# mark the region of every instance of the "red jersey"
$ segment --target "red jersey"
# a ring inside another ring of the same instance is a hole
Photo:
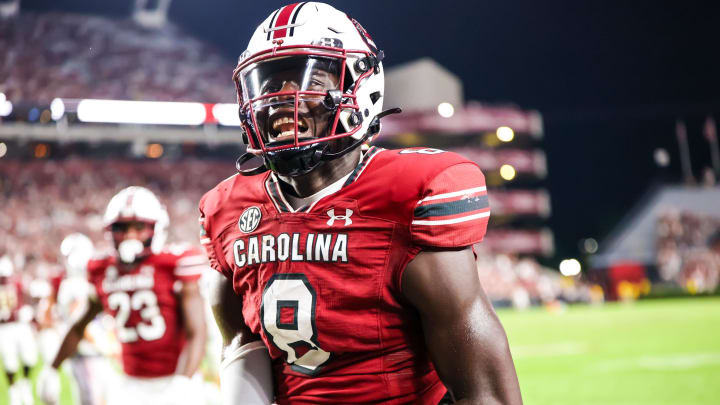
[[[0,323],[18,322],[18,312],[23,304],[23,289],[20,277],[14,276],[9,277],[0,277]]]
[[[212,267],[233,279],[234,290],[242,297],[244,321],[252,331],[261,335],[273,360],[276,400],[280,404],[333,404],[344,403],[437,404],[446,392],[436,373],[426,350],[418,313],[405,300],[401,290],[402,274],[408,263],[424,248],[469,246],[482,240],[488,223],[489,209],[484,178],[478,166],[454,153],[424,148],[388,150],[373,147],[368,151],[340,190],[296,211],[285,201],[275,176],[270,173],[250,177],[234,176],[222,182],[204,196],[200,203],[202,236]]]
[[[127,375],[139,377],[156,377],[169,375],[175,372],[179,356],[184,345],[184,334],[180,299],[178,295],[177,282],[195,281],[201,276],[203,269],[207,267],[207,260],[198,248],[170,248],[159,254],[153,254],[131,266],[120,264],[114,256],[90,260],[87,266],[89,282],[93,285],[105,311],[115,317],[117,337],[121,344],[123,368]]]

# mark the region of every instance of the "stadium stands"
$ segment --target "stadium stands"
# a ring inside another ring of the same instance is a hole
[[[49,104],[55,98],[85,98],[176,101],[234,102],[234,93],[229,75],[235,63],[223,57],[206,43],[185,34],[171,23],[161,30],[145,30],[128,19],[119,20],[96,16],[62,13],[57,12],[41,14],[25,12],[0,24],[0,54],[5,55],[0,62],[0,92],[4,92],[9,100]]]
[[[720,251],[714,251],[712,245],[719,243],[714,239],[720,230],[720,217],[699,215],[689,211],[671,211],[659,216],[657,224],[657,263],[659,275],[663,281],[672,281],[687,289],[690,293],[713,292],[720,283]]]

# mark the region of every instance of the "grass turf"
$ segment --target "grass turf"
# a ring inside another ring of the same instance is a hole
[[[641,405],[693,405],[720,404],[720,298],[648,300],[629,304],[615,303],[597,307],[578,306],[556,313],[535,309],[524,312],[504,310],[498,312],[506,329],[513,354],[525,403],[529,405]]]
[[[627,304],[609,304],[598,307],[576,306],[554,313],[538,308],[522,312],[502,309],[499,314],[508,334],[520,382],[525,405],[700,405],[720,404],[720,298],[650,300]],[[72,405],[69,376],[63,376],[63,392],[62,405]],[[0,373],[0,404],[6,404],[7,384],[4,373]],[[30,375],[36,379],[39,369],[39,365]]]

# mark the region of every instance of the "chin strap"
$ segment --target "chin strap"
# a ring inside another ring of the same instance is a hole
[[[260,174],[266,172],[268,169],[263,162],[258,166],[246,169],[242,168],[242,166],[249,161],[254,158],[259,158],[255,155],[246,152],[237,159],[235,164],[237,170],[241,175],[246,176],[252,176]]]
[[[325,152],[322,156],[322,160],[327,161],[332,160],[343,155],[363,143],[369,138],[376,135],[380,129],[380,119],[388,115],[394,114],[403,112],[401,109],[396,107],[383,111],[375,116],[368,127],[368,131],[360,138],[354,141],[352,144],[338,152],[330,153],[332,152]]]

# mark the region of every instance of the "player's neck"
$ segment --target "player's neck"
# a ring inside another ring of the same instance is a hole
[[[338,180],[347,175],[358,165],[361,155],[361,151],[359,147],[345,155],[333,160],[326,162],[307,174],[295,177],[285,176],[278,176],[291,190],[297,197],[306,197],[317,193]]]

